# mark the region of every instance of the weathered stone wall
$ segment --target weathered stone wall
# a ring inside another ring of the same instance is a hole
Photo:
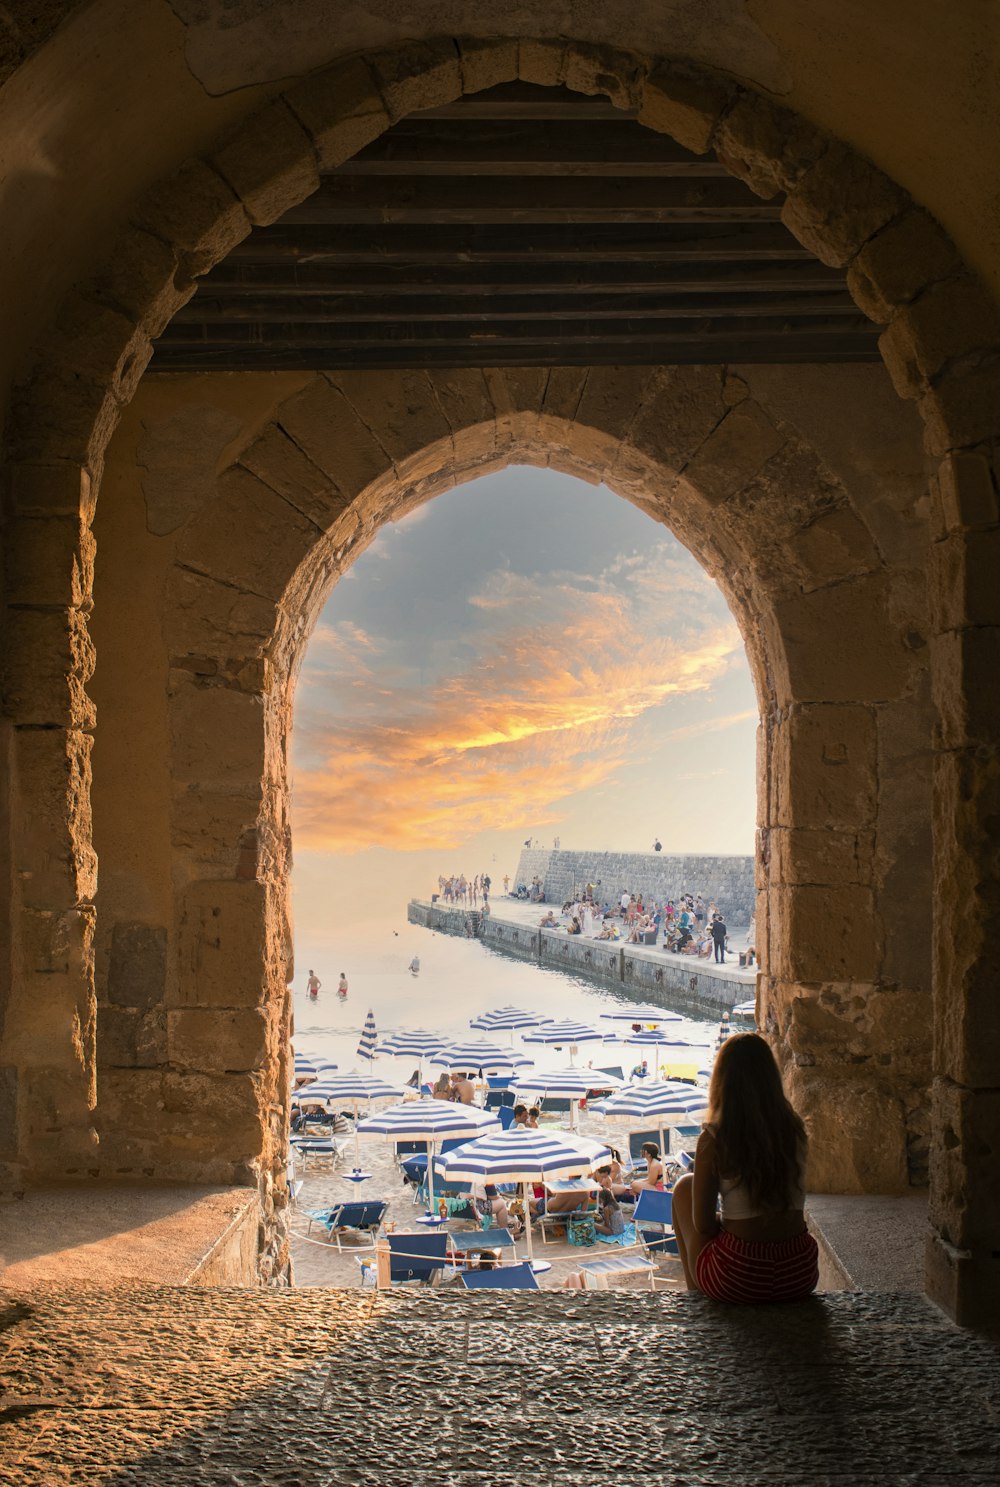
[[[600,887],[596,898],[616,906],[623,892],[642,894],[645,900],[661,903],[684,892],[702,895],[706,903],[714,899],[732,925],[747,925],[755,908],[755,873],[753,856],[675,856],[664,853],[617,853],[525,848],[521,851],[513,886],[530,885],[536,874],[545,886],[547,902],[560,904],[581,891],[589,881]]]

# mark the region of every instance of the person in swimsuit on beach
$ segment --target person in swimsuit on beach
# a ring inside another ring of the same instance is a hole
[[[710,1083],[708,1120],[697,1143],[694,1172],[679,1179],[673,1192],[673,1221],[688,1287],[723,1302],[742,1303],[804,1299],[818,1283],[818,1247],[804,1220],[807,1138],[803,1123],[785,1096],[778,1068],[767,1042],[755,1032],[728,1037],[717,1054]]]
[[[660,1155],[659,1147],[654,1143],[644,1143],[641,1148],[641,1155],[647,1159],[647,1174],[645,1179],[636,1179],[631,1184],[633,1193],[637,1195],[645,1189],[664,1191],[664,1170]]]
[[[348,982],[345,974],[342,970],[340,974],[337,991],[338,991],[338,996],[342,999],[348,995]]]

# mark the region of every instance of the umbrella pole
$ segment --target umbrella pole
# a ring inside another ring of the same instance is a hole
[[[358,1101],[356,1097],[352,1101],[355,1130],[355,1166],[356,1170],[360,1170],[360,1142],[358,1130]]]
[[[432,1137],[428,1137],[427,1168],[428,1198],[428,1212],[432,1217],[434,1213],[433,1182],[433,1156],[435,1152],[436,1140]]]
[[[533,1259],[533,1251],[530,1206],[528,1181],[524,1180],[522,1184],[523,1194],[524,1222],[527,1258],[530,1265]]]

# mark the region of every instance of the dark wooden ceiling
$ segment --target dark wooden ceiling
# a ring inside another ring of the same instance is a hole
[[[857,362],[878,360],[877,329],[853,305],[841,272],[821,266],[780,223],[781,201],[762,202],[712,156],[698,157],[607,104],[559,90],[513,85],[407,118],[323,180],[317,192],[270,227],[256,229],[205,281],[157,342],[152,371],[182,371],[736,362]]]

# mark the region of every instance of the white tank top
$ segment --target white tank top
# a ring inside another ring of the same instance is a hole
[[[752,1205],[750,1196],[741,1179],[731,1180],[719,1176],[719,1188],[723,1220],[745,1220],[763,1216],[765,1211]],[[805,1196],[804,1176],[807,1151],[806,1144],[800,1142],[798,1168],[788,1204],[790,1210],[802,1209],[805,1205]]]

